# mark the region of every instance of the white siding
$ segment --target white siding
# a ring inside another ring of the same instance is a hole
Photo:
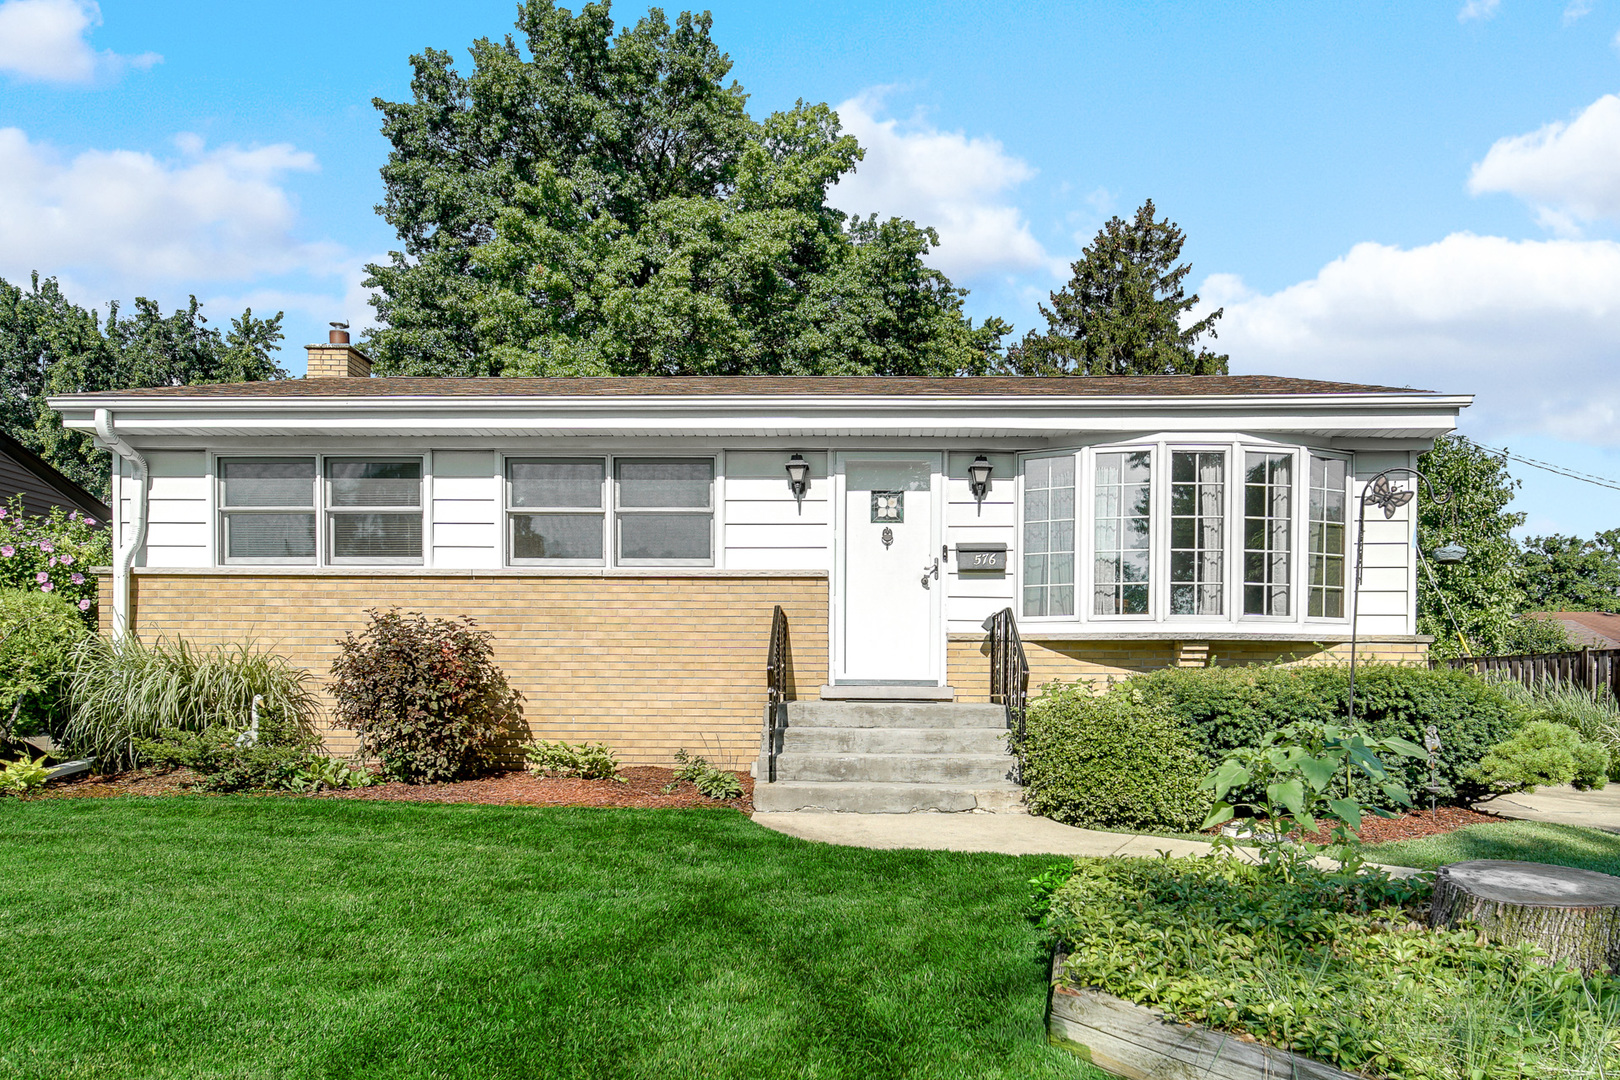
[[[437,451],[431,455],[432,476],[430,520],[431,538],[430,565],[436,568],[471,569],[497,568],[502,565],[501,524],[503,499],[498,457],[494,451]]]
[[[967,469],[977,453],[953,452],[948,454],[945,515],[945,541],[950,553],[942,570],[946,593],[945,615],[948,632],[969,632],[980,629],[983,620],[995,612],[1015,604],[1015,561],[1018,557],[1016,490],[1017,460],[1013,454],[986,454],[993,466],[990,488],[981,504],[974,499],[969,486]],[[957,572],[956,546],[961,543],[1005,543],[1008,549],[1008,569],[1004,572]]]
[[[832,517],[826,452],[800,452],[810,466],[810,486],[802,501],[795,500],[788,484],[786,464],[794,451],[728,451],[724,457],[723,560],[720,564],[728,569],[759,570],[831,570]]]
[[[1356,603],[1358,631],[1363,636],[1415,634],[1412,593],[1414,565],[1412,549],[1416,499],[1401,507],[1387,520],[1379,507],[1368,505],[1363,550],[1363,579]],[[1349,526],[1353,538],[1362,492],[1373,477],[1385,469],[1414,466],[1413,455],[1408,451],[1360,452],[1355,456],[1355,481],[1352,485]],[[1390,480],[1397,489],[1412,490],[1414,479],[1398,474]],[[1352,576],[1355,554],[1352,549],[1347,573]]]
[[[207,456],[203,451],[152,451],[146,455],[150,470],[148,501],[148,521],[144,565],[155,567],[193,567],[210,565],[213,559],[210,486]]]

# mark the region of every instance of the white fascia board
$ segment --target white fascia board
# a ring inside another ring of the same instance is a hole
[[[660,396],[625,398],[526,398],[408,397],[272,399],[150,398],[103,395],[49,399],[71,429],[92,431],[97,407],[115,411],[120,429],[134,436],[376,435],[693,435],[725,437],[805,433],[976,437],[992,433],[1013,437],[1050,438],[1065,434],[1221,428],[1379,435],[1396,431],[1418,439],[1454,430],[1458,411],[1473,401],[1469,396],[1342,394],[1199,397],[1081,397],[977,396],[965,398]]]

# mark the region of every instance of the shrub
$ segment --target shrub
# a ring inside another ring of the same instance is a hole
[[[1212,808],[1210,795],[1199,786],[1207,764],[1170,709],[1147,698],[1129,682],[1099,695],[1086,685],[1048,686],[1029,710],[1021,754],[1027,801],[1031,811],[1074,825],[1189,831],[1197,827]]]
[[[592,779],[616,779],[618,764],[614,751],[606,744],[554,742],[536,741],[525,749],[528,768],[537,774]]]
[[[282,741],[264,739],[250,740],[246,731],[212,724],[201,731],[170,730],[161,732],[154,738],[136,738],[136,751],[142,761],[164,768],[187,767],[200,775],[196,787],[204,791],[225,792],[290,787],[310,766],[317,741],[298,739]]]
[[[1608,751],[1610,759],[1609,780],[1620,780],[1620,709],[1606,691],[1591,692],[1582,687],[1565,683],[1548,681],[1527,689],[1517,682],[1504,683],[1504,689],[1526,703],[1533,717],[1569,727],[1579,732],[1585,742],[1595,744]]]
[[[1610,763],[1607,749],[1584,741],[1573,728],[1543,720],[1535,720],[1524,725],[1514,736],[1488,751],[1467,778],[1467,791],[1482,799],[1521,791],[1534,792],[1539,786],[1573,784],[1581,790],[1600,788],[1606,783]]]
[[[331,667],[337,723],[360,734],[362,753],[379,758],[388,777],[414,783],[449,781],[481,774],[496,764],[500,747],[522,723],[521,694],[511,688],[493,660],[489,633],[475,629],[472,619],[430,619],[418,612],[371,609],[368,627],[358,636],[347,634]]]
[[[95,628],[97,585],[89,570],[94,565],[109,565],[112,558],[110,529],[98,526],[97,520],[56,507],[45,518],[25,514],[19,494],[0,505],[0,587],[57,595],[78,611],[87,628]]]
[[[138,764],[137,739],[150,740],[169,730],[201,732],[213,726],[240,731],[250,725],[254,697],[259,697],[260,740],[268,745],[304,745],[314,738],[313,721],[317,707],[309,673],[280,656],[255,649],[248,644],[199,648],[183,640],[146,645],[131,635],[111,642],[96,636],[87,637],[74,648],[69,686],[69,718],[63,738],[77,752],[95,757],[102,772]]]
[[[30,795],[42,788],[48,778],[48,771],[44,765],[45,758],[43,756],[36,760],[31,760],[25,757],[17,761],[7,763],[0,770],[0,795],[12,795],[23,797]]]
[[[68,669],[74,645],[88,634],[78,611],[59,595],[0,588],[0,739],[15,735],[60,734],[67,717],[65,701]]]
[[[1128,681],[1150,701],[1163,705],[1192,733],[1205,759],[1213,766],[1228,750],[1255,744],[1268,733],[1296,722],[1343,725],[1348,715],[1348,669],[1346,665],[1303,665],[1242,668],[1170,669],[1137,676]],[[1370,663],[1357,666],[1355,727],[1375,739],[1395,737],[1422,745],[1427,725],[1437,727],[1443,747],[1436,761],[1437,794],[1443,798],[1455,797],[1466,776],[1490,748],[1510,737],[1531,716],[1527,706],[1507,688],[1465,671]],[[1389,763],[1399,782],[1414,792],[1428,789],[1429,763],[1419,760],[1401,759]]]
[[[688,781],[694,784],[699,793],[709,798],[722,801],[740,798],[744,792],[741,782],[734,773],[716,768],[703,757],[690,757],[683,747],[676,752],[677,767],[674,771],[674,781],[664,790],[669,791],[679,782]]]

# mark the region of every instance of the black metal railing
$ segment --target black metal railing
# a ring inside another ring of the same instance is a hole
[[[1008,726],[1016,747],[1023,743],[1029,676],[1029,665],[1011,608],[1004,608],[985,621],[984,627],[989,633],[990,667],[990,697],[992,702],[1003,704],[1006,709]]]
[[[781,734],[785,719],[785,705],[789,695],[788,621],[781,605],[776,605],[773,615],[766,662],[767,707],[765,720],[763,764],[767,783],[776,780],[776,761],[781,742]]]

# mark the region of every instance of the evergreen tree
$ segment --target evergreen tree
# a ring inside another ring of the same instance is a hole
[[[1181,318],[1199,303],[1198,295],[1186,296],[1184,282],[1191,264],[1177,264],[1186,236],[1169,218],[1155,221],[1155,204],[1148,199],[1129,222],[1114,216],[1072,265],[1073,278],[1062,290],[1050,294],[1051,306],[1040,309],[1050,324],[1045,332],[1031,331],[1008,352],[1007,367],[1017,374],[1050,376],[1085,375],[1226,374],[1229,358],[1198,346],[1200,336],[1218,337],[1214,328],[1224,309],[1219,309],[1183,328]]]

